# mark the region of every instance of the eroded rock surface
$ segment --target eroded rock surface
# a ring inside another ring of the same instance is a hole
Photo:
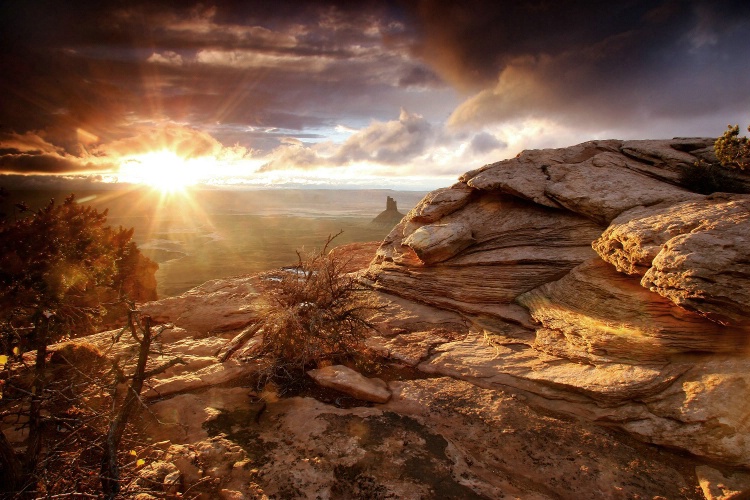
[[[686,310],[640,286],[637,279],[618,272],[602,260],[594,259],[578,266],[560,280],[546,284],[518,297],[518,302],[528,308],[532,316],[544,328],[537,329],[536,348],[566,358],[595,363],[617,360],[628,362],[668,361],[673,353],[712,352],[735,353],[747,344],[747,334],[739,329],[729,329],[706,321],[702,316]]]
[[[708,196],[689,191],[686,170],[699,161],[714,162],[712,139],[685,138],[659,141],[593,141],[568,148],[532,151],[464,174],[457,185],[429,195],[385,239],[365,276],[375,289],[463,315],[469,323],[468,333],[457,337],[429,331],[403,333],[380,343],[394,357],[414,364],[423,372],[458,377],[485,388],[515,387],[546,408],[616,425],[644,441],[672,446],[730,464],[750,467],[750,435],[744,422],[750,420],[750,410],[743,403],[720,404],[721,396],[733,391],[738,402],[750,399],[741,368],[748,365],[750,300],[748,247],[750,211],[748,195],[718,193]],[[413,235],[424,226],[452,225],[470,226],[474,242],[436,263],[413,249]],[[750,176],[737,172],[726,174],[743,187]],[[436,200],[461,200],[444,210]]]
[[[247,276],[209,281],[180,295],[146,303],[140,306],[141,311],[157,321],[174,323],[194,334],[204,335],[210,333],[239,329],[253,321],[256,316],[251,304],[259,295],[256,286],[256,278]]]
[[[409,245],[410,239],[423,225],[406,217],[391,233],[381,246],[368,272],[374,288],[443,308],[497,316],[524,323],[528,321],[528,314],[513,302],[516,296],[535,287],[558,278],[577,265],[595,255],[590,247],[591,241],[600,235],[603,228],[580,216],[535,205],[505,195],[493,193],[479,193],[474,201],[440,219],[442,224],[459,224],[471,231],[474,243],[446,260],[426,266]],[[419,212],[420,205],[413,210]]]
[[[750,242],[750,195],[714,195],[703,200],[672,205],[633,209],[618,217],[594,244],[594,248],[603,259],[613,264],[619,271],[642,276],[641,284],[687,309],[694,310],[721,324],[743,326],[750,324],[750,259],[748,249]]]

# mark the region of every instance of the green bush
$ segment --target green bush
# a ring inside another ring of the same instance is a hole
[[[723,166],[744,170],[750,168],[750,140],[746,137],[739,137],[739,125],[732,126],[730,124],[724,134],[715,141],[714,148],[717,157]],[[747,130],[750,131],[750,126]]]

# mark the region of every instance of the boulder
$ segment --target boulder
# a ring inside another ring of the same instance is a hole
[[[316,381],[319,385],[339,391],[361,400],[377,403],[383,403],[387,402],[391,395],[385,383],[381,379],[365,377],[359,373],[343,365],[334,365],[316,369],[310,370],[306,373]]]
[[[450,259],[475,242],[469,225],[458,222],[444,224],[435,224],[423,226],[416,230],[403,241],[403,245],[410,247],[424,263],[430,265]]]

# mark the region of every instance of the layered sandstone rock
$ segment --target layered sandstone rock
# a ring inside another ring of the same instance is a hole
[[[658,293],[684,308],[694,310],[721,324],[738,326],[747,325],[750,308],[750,259],[747,254],[750,241],[750,195],[715,194],[703,200],[676,204],[634,209],[618,217],[594,244],[594,248],[604,260],[612,263],[619,271],[642,276],[641,282],[643,286]]]
[[[459,378],[486,388],[515,388],[547,408],[619,426],[642,440],[688,450],[699,456],[750,467],[750,409],[744,402],[750,399],[748,346],[750,311],[749,268],[750,208],[748,195],[716,194],[706,196],[687,191],[684,170],[699,161],[713,161],[710,138],[663,141],[594,141],[563,149],[531,151],[462,175],[460,183],[427,196],[385,239],[366,275],[373,288],[422,303],[456,311],[468,320],[470,334],[460,339],[414,332],[385,341],[391,355],[412,361],[419,352],[419,370]],[[471,228],[472,243],[466,239],[459,249],[445,245],[445,253],[436,259],[416,244],[424,227]],[[732,173],[741,187],[750,176]],[[735,403],[720,403],[725,396]]]
[[[439,251],[434,249],[424,263],[412,247],[417,245],[414,235],[424,226],[420,214],[430,211],[420,204],[391,232],[379,249],[368,274],[375,288],[440,307],[479,314],[490,314],[521,323],[528,323],[528,314],[512,301],[520,294],[542,284],[557,279],[582,262],[595,256],[590,246],[591,241],[600,235],[603,227],[581,216],[540,206],[502,194],[489,192],[476,194],[471,203],[451,205],[455,210],[449,213],[443,206],[444,217],[439,220],[444,229],[457,228],[464,234],[471,233],[472,244],[465,238],[461,246],[470,245],[455,253],[454,239],[445,237],[446,247],[437,262],[431,257]],[[456,190],[465,191],[460,185]],[[452,257],[441,259],[452,253]]]

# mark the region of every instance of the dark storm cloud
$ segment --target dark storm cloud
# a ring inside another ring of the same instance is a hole
[[[0,172],[30,173],[41,174],[41,173],[52,174],[95,171],[100,168],[88,163],[84,163],[75,157],[64,157],[56,154],[40,153],[23,153],[19,154],[7,154],[0,156]]]
[[[421,65],[409,68],[405,74],[398,80],[399,86],[410,88],[411,87],[421,88],[440,87],[444,85],[442,80],[430,69]]]
[[[611,128],[651,120],[697,119],[722,113],[732,116],[737,110],[750,111],[750,59],[750,3],[742,1],[697,1],[547,2],[473,1],[457,2],[423,0],[415,11],[422,37],[413,49],[444,78],[465,91],[478,93],[453,113],[451,123],[477,125],[529,117],[550,117],[569,124],[591,123],[601,128]]]
[[[92,164],[79,157],[67,154],[62,149],[52,144],[45,138],[33,133],[18,134],[14,133],[0,133],[0,173],[4,172],[54,174],[72,172],[86,172],[95,170]]]

